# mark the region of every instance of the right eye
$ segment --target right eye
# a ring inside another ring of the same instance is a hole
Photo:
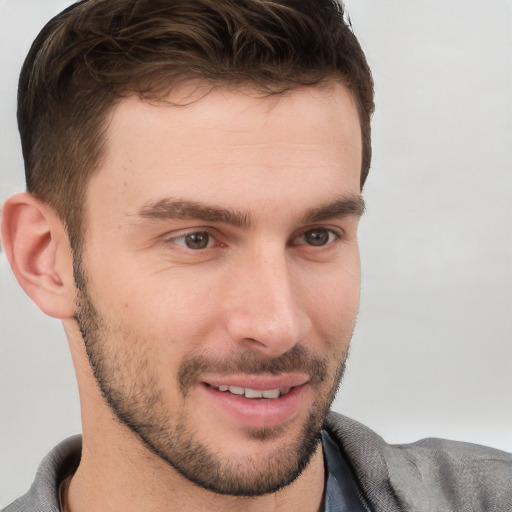
[[[179,245],[185,246],[187,248],[193,250],[202,250],[207,248],[211,246],[214,240],[211,234],[205,231],[197,232],[188,233],[172,239],[170,241]]]

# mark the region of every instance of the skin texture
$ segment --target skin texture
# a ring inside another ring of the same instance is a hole
[[[148,103],[130,96],[115,108],[108,130],[107,155],[88,186],[84,243],[74,269],[78,290],[74,287],[70,250],[57,220],[53,229],[52,270],[59,299],[45,305],[49,313],[63,318],[77,373],[82,405],[84,445],[81,465],[70,483],[66,499],[71,510],[279,510],[318,510],[323,492],[323,460],[316,438],[341,378],[358,308],[360,276],[357,227],[362,205],[360,198],[361,140],[356,108],[346,87],[333,83],[328,87],[303,88],[276,97],[264,97],[251,90],[216,89],[184,107]],[[214,389],[223,383],[256,389],[293,388],[269,407]],[[28,217],[29,199],[8,205],[9,218]],[[16,229],[7,229],[9,239],[16,240]],[[46,212],[45,205],[30,204]],[[180,102],[178,92],[170,100]]]

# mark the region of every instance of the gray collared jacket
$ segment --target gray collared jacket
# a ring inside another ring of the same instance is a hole
[[[361,424],[335,413],[330,413],[325,428],[339,447],[353,471],[364,499],[373,512],[512,512],[512,454],[477,445],[437,439],[426,439],[412,444],[398,445],[387,444],[382,438]],[[58,489],[60,482],[75,470],[80,460],[81,437],[76,436],[58,445],[41,463],[34,482],[28,493],[5,508],[3,512],[59,512]]]

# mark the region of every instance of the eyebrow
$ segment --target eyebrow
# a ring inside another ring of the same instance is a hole
[[[302,219],[304,223],[311,222],[317,222],[333,218],[341,218],[351,216],[361,217],[365,210],[365,203],[363,197],[360,195],[354,196],[342,197],[330,203],[308,210],[305,214]]]
[[[203,204],[198,202],[186,200],[174,200],[167,197],[156,202],[143,206],[136,214],[144,219],[165,220],[177,219],[182,220],[201,220],[207,222],[216,222],[229,224],[241,228],[248,228],[251,224],[251,218],[250,213],[229,208],[222,208]]]
[[[212,222],[229,224],[239,228],[249,228],[252,223],[252,218],[249,212],[230,208],[218,207],[188,200],[165,198],[152,203],[146,204],[139,209],[135,216],[150,220],[201,220],[207,222]],[[302,223],[317,222],[333,218],[340,218],[350,216],[360,217],[364,212],[365,208],[364,198],[357,196],[341,197],[329,203],[307,210],[302,219]]]

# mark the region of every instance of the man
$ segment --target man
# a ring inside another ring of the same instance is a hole
[[[511,508],[512,457],[494,450],[440,441],[393,449],[365,427],[328,412],[341,378],[358,305],[359,289],[358,220],[364,208],[360,193],[370,166],[370,119],[373,109],[372,81],[363,53],[343,18],[341,7],[329,2],[87,0],[61,13],[44,28],[30,51],[20,79],[19,119],[29,192],[12,197],[3,208],[3,240],[13,271],[24,289],[44,312],[63,321],[74,361],[81,397],[84,436],[63,442],[43,463],[30,492],[5,510],[383,510],[506,510]]]

